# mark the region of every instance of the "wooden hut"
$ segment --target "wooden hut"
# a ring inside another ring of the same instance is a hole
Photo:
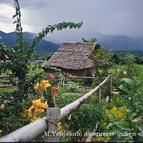
[[[92,60],[90,59],[90,55],[92,51],[99,47],[99,45],[95,43],[96,44],[85,43],[81,43],[77,42],[79,43],[63,43],[57,52],[55,52],[51,58],[44,64],[44,68],[47,72],[48,71],[48,67],[55,67],[59,68],[65,72],[67,73],[74,74],[78,76],[86,76],[90,74],[91,73],[93,73],[94,69],[94,65]],[[49,71],[51,72],[50,68]]]
[[[6,55],[0,53],[0,60],[9,60],[9,57]]]

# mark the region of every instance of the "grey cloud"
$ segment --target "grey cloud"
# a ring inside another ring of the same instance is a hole
[[[5,23],[3,22],[10,23],[10,19],[5,16],[1,16],[0,14],[0,22],[1,22]]]
[[[143,36],[143,27],[142,29],[143,21],[143,0],[19,0],[22,9],[27,13],[26,17],[23,18],[23,23],[32,27],[32,32],[37,32],[42,30],[46,25],[51,24],[57,23],[63,21],[75,21],[73,22],[83,21],[84,23],[83,27],[79,30],[72,30],[69,34],[69,30],[63,31],[64,32],[54,33],[51,37],[55,36],[60,37],[60,35],[67,38],[68,36],[70,37],[74,36],[76,37],[80,35],[80,34],[85,35],[90,35],[88,36],[95,35],[92,33],[96,33],[98,32],[104,34],[106,34],[119,35],[117,34],[131,36],[135,37],[139,36]],[[0,0],[0,3],[4,3],[13,4],[13,0]]]

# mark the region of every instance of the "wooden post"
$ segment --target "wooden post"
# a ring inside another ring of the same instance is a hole
[[[46,141],[47,142],[59,142],[59,137],[55,135],[57,134],[57,127],[58,121],[60,117],[60,109],[58,108],[47,108],[47,115],[48,125],[48,129],[47,133],[48,137]]]
[[[64,88],[65,84],[65,78],[63,76],[63,81],[62,85]]]
[[[109,99],[111,102],[112,96],[112,76],[110,76],[109,79]]]
[[[102,97],[101,93],[101,89],[100,82],[99,83],[99,103],[101,103]]]
[[[92,137],[94,136],[96,131],[97,131],[99,124],[97,121],[95,129],[90,133],[89,134],[86,140],[86,142],[91,142]]]
[[[92,96],[95,92],[99,90],[99,86],[101,87],[109,80],[109,75],[105,80],[100,83],[100,85],[99,85],[85,94],[81,97],[73,102],[67,105],[60,109],[58,108],[47,108],[47,117],[44,117],[33,122],[11,133],[1,138],[0,137],[0,142],[26,142],[30,141],[35,138],[42,133],[47,130],[48,130],[48,137],[46,141],[47,142],[58,142],[59,140],[57,136],[53,136],[56,135],[57,135],[57,125],[58,121],[60,121],[66,117],[70,114],[85,102],[86,102],[88,98]],[[48,124],[47,126],[47,122],[48,120]]]

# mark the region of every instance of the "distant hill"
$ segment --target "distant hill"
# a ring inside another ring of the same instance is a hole
[[[134,38],[125,36],[120,36],[122,35],[117,36],[107,35],[90,33],[91,37],[92,35],[94,39],[94,34],[96,39],[97,37],[98,43],[99,43],[103,46],[114,51],[143,51],[143,37],[138,38]],[[36,53],[41,54],[45,54],[57,51],[60,46],[59,42],[58,44],[54,42],[43,39],[41,41],[36,49]],[[16,32],[7,33],[0,31],[0,42],[4,42],[7,46],[11,46],[15,45],[16,41]],[[35,33],[25,32],[24,31],[24,35],[23,35],[26,40],[31,43],[33,39],[36,35]],[[79,40],[75,40],[77,39],[83,35],[85,34],[79,33],[78,37],[76,37],[76,39],[72,40],[73,41],[81,41],[81,39]],[[70,39],[74,38],[73,37],[73,35],[71,38],[70,36],[68,41],[71,41]],[[57,38],[59,39],[62,38],[64,39],[64,37]],[[63,41],[66,42],[67,42],[67,40]]]
[[[99,43],[103,46],[113,50],[120,51],[143,51],[143,36],[136,38],[128,36],[118,35],[105,35],[95,31],[75,31],[70,33],[70,32],[65,35],[63,34],[56,35],[56,37],[52,37],[51,39],[57,41],[62,42],[60,43],[67,41],[71,42],[72,41],[82,41],[82,38],[89,40],[92,38],[96,38],[98,42]],[[48,38],[50,38],[49,36]]]
[[[57,50],[60,46],[60,44],[59,44],[45,40],[41,40],[36,49],[36,53],[39,54],[53,53],[53,52],[57,51]],[[16,43],[16,32],[7,33],[0,31],[0,42],[2,42],[6,44],[7,46],[11,46],[10,47],[15,45]],[[24,32],[23,36],[25,40],[31,43],[34,37],[35,39],[36,35],[36,34],[28,32]]]
[[[118,36],[104,35],[100,35],[97,39],[99,43],[105,47],[106,47],[112,50],[119,51],[143,51],[143,37],[137,38],[133,38],[125,36]]]

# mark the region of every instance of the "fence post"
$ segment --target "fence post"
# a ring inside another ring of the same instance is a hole
[[[57,132],[57,127],[58,121],[60,117],[60,109],[58,108],[47,108],[47,117],[48,125],[48,129],[47,133],[48,137],[46,141],[47,142],[59,142],[59,138],[60,137],[56,136]]]
[[[99,82],[99,103],[101,103],[102,98],[101,100],[102,96],[101,98],[102,94],[101,96],[101,91],[100,80]]]
[[[112,96],[112,76],[110,74],[109,81],[109,87],[110,85],[109,90],[109,99],[111,102]]]

